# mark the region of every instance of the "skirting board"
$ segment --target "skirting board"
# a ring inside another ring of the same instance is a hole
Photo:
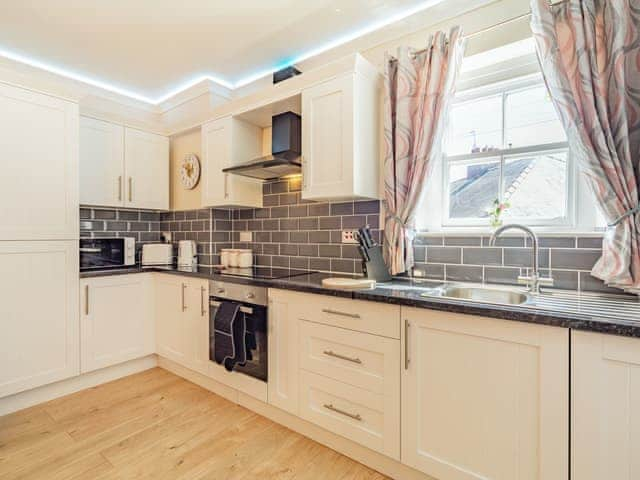
[[[158,366],[167,370],[206,389],[309,438],[334,450],[385,475],[397,480],[436,480],[436,479],[383,455],[373,451],[341,436],[332,433],[316,425],[229,387],[162,357],[158,357]]]
[[[25,408],[105,383],[158,366],[156,355],[150,355],[138,359],[84,374],[22,392],[0,399],[0,416],[8,414]]]

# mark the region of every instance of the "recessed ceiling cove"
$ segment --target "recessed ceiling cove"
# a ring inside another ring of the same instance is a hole
[[[183,0],[179,2],[166,0],[0,0],[0,55],[71,76],[100,85],[112,86],[114,90],[155,104],[199,80],[209,78],[229,88],[240,86],[282,67],[322,52],[425,9],[443,0],[388,0]]]

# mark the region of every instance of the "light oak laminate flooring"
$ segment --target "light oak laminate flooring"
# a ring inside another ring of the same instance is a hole
[[[0,480],[35,479],[59,480],[74,479],[102,480],[107,479],[237,479],[329,479],[334,480],[361,479],[382,480],[386,477],[332,450],[160,368],[156,368],[23,410],[0,418]]]

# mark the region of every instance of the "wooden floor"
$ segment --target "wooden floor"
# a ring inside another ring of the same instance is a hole
[[[386,477],[340,454],[162,369],[156,368],[55,400],[0,418],[0,479],[158,479],[382,479]]]

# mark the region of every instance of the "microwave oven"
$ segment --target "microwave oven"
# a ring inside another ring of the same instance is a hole
[[[95,269],[120,268],[135,265],[136,247],[136,239],[133,237],[115,237],[111,238],[81,238],[79,246],[80,266],[80,271],[85,271]]]

